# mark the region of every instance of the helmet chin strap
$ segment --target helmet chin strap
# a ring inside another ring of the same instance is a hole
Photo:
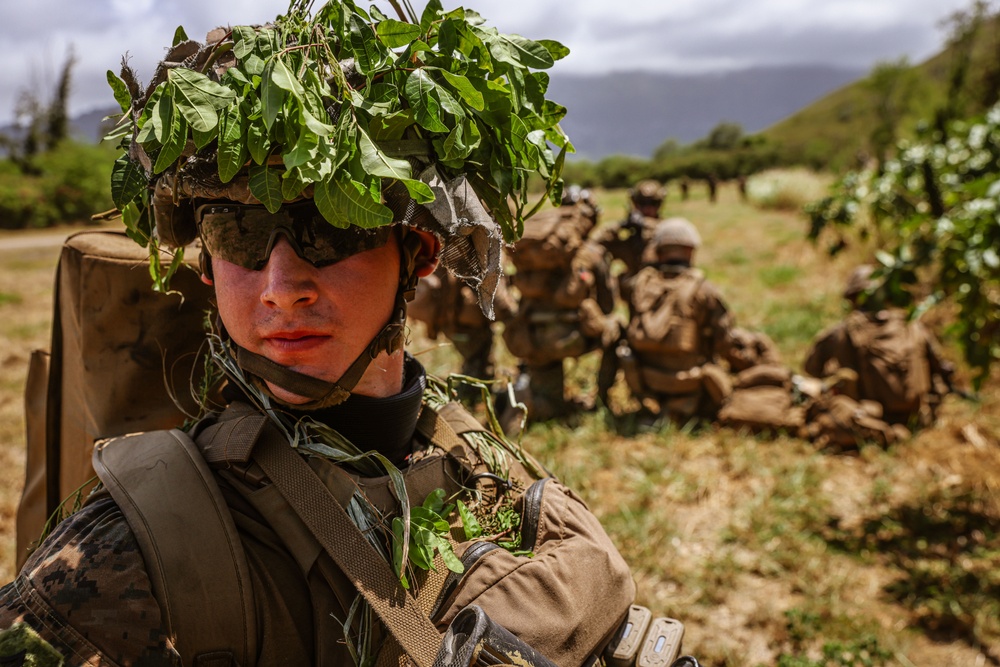
[[[389,320],[337,381],[331,382],[297,372],[281,365],[263,356],[237,346],[237,363],[250,377],[259,388],[280,404],[299,410],[315,410],[339,404],[347,399],[374,359],[383,352],[391,354],[401,349],[404,344],[407,302],[413,299],[418,278],[415,273],[416,259],[420,249],[419,235],[407,233],[406,227],[400,226],[402,232],[399,240],[401,257],[399,282],[392,314]],[[298,396],[309,399],[306,403],[293,404],[279,398],[268,388],[267,382]]]

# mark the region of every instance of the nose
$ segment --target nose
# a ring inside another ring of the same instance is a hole
[[[317,275],[318,269],[300,257],[286,239],[281,238],[274,245],[267,263],[262,270],[264,277],[264,284],[260,297],[262,304],[271,307],[285,309],[308,306],[314,303],[318,297]]]

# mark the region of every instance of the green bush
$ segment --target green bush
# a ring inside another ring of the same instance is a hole
[[[37,174],[27,175],[22,173],[8,160],[0,161],[0,228],[13,229],[32,227],[46,227],[65,222],[87,221],[92,214],[110,209],[113,205],[110,196],[110,179],[114,156],[110,148],[67,141],[50,151],[33,158],[32,165]]]

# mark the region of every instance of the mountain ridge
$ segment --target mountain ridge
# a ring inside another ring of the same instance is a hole
[[[683,74],[632,70],[593,75],[552,73],[548,97],[570,109],[562,124],[578,152],[571,159],[599,160],[612,155],[650,156],[657,146],[671,137],[683,145],[704,137],[720,122],[738,122],[747,134],[761,131],[799,111],[823,96],[863,76],[861,69],[821,65],[756,67],[735,71],[716,71],[697,74]],[[71,135],[81,140],[97,142],[102,135],[102,118],[118,112],[118,108],[99,108],[80,113],[71,118]],[[0,132],[10,133],[12,128],[5,127]]]

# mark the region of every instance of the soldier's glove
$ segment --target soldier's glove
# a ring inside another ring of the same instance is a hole
[[[518,667],[557,667],[550,660],[488,617],[482,609],[475,605],[470,605],[456,615],[443,639],[441,648],[434,663],[434,667],[486,667],[494,665],[518,665]]]

